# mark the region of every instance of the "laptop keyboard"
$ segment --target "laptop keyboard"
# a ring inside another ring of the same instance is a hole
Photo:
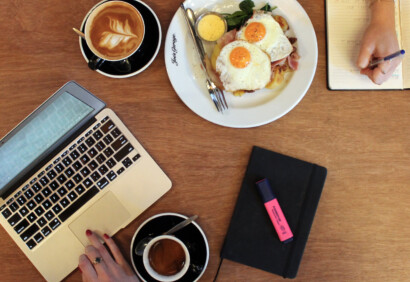
[[[31,250],[39,244],[80,208],[141,157],[108,116],[96,124],[71,146],[66,150],[27,184],[23,187],[0,208],[2,214]]]

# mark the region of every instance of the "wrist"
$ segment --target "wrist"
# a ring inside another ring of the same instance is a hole
[[[371,0],[370,2],[371,14],[371,23],[374,24],[379,24],[386,25],[390,26],[394,28],[395,26],[395,1],[393,0]]]

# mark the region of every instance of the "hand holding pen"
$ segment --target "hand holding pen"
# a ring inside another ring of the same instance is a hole
[[[380,1],[374,3],[371,7],[371,20],[363,36],[357,61],[357,66],[361,69],[359,73],[366,75],[375,83],[379,85],[388,80],[399,65],[403,55],[396,55],[391,61],[388,57],[397,52],[400,48],[397,36],[395,22],[395,6],[393,1],[390,2]],[[384,59],[375,65],[374,58],[379,59]],[[368,65],[373,61],[373,66]]]

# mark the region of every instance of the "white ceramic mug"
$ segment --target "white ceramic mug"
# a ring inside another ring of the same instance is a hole
[[[170,235],[161,235],[152,239],[147,245],[144,250],[143,255],[143,264],[146,270],[150,276],[159,281],[167,282],[171,281],[175,281],[183,277],[183,276],[187,271],[190,265],[190,257],[189,252],[185,244],[179,239],[174,236]],[[185,260],[183,268],[177,273],[173,275],[163,275],[155,271],[152,267],[149,260],[149,254],[152,247],[159,241],[166,239],[172,240],[176,242],[181,246],[184,251],[185,256]]]

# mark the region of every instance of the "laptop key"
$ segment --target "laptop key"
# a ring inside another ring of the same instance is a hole
[[[88,178],[86,178],[83,182],[84,186],[87,188],[88,188],[92,185],[92,181]]]
[[[112,129],[113,129],[115,125],[114,124],[111,120],[109,120],[104,124],[102,124],[104,125],[100,128],[102,132],[106,134],[108,132]]]
[[[68,198],[72,201],[73,201],[77,198],[77,194],[73,191],[68,194]]]
[[[122,161],[122,165],[123,164],[125,168],[127,168],[132,165],[132,162],[128,157],[126,158]]]
[[[40,232],[38,233],[35,235],[34,235],[33,239],[35,240],[37,244],[41,242],[44,238],[41,234]]]
[[[80,152],[81,153],[82,153],[86,152],[88,148],[85,144],[80,144],[82,145],[79,145],[78,149]]]
[[[61,173],[64,169],[65,168],[63,164],[60,163],[60,164],[55,165],[55,170],[58,172],[56,173]]]
[[[39,230],[39,227],[35,224],[31,226],[20,235],[21,239],[24,241],[26,241],[32,236]]]
[[[50,201],[49,200],[45,200],[42,204],[42,205],[45,210],[49,210],[47,209],[51,208],[52,205]]]
[[[14,212],[18,210],[19,209],[19,205],[15,202],[14,202],[10,204],[9,207],[12,212]]]
[[[60,184],[62,184],[68,179],[62,174],[58,176],[57,179]]]
[[[140,154],[137,154],[137,155],[132,158],[132,159],[134,162],[140,158],[141,157]]]
[[[41,231],[41,232],[44,236],[48,236],[51,232],[52,231],[48,228],[50,227],[45,226],[47,227],[44,227]]]
[[[70,158],[70,157],[67,156],[67,157],[62,160],[62,163],[67,167],[71,165],[72,161]]]
[[[37,183],[36,183],[32,185],[32,189],[34,190],[34,193],[36,193],[40,191],[41,190],[41,186]]]
[[[77,171],[79,171],[82,167],[82,165],[80,161],[76,161],[73,165],[72,167]]]
[[[128,140],[123,136],[122,136],[119,138],[111,145],[114,150],[117,151],[126,143],[127,143]]]
[[[95,172],[91,174],[91,178],[93,181],[97,181],[101,176],[96,170]]]
[[[45,216],[48,221],[52,220],[54,217],[54,216],[53,212],[49,211],[47,212],[46,212]]]
[[[21,206],[25,204],[26,202],[26,200],[24,196],[19,196],[21,197],[17,198],[17,201]]]
[[[106,175],[109,180],[112,181],[118,176],[112,171],[111,171]]]
[[[108,145],[113,141],[113,138],[110,136],[112,135],[107,135],[103,138],[103,140],[107,146]]]
[[[86,177],[90,174],[90,170],[86,167],[84,167],[81,171],[81,175],[84,177]]]
[[[28,189],[24,194],[28,200],[29,199],[32,198],[34,195],[33,191],[30,189]]]
[[[38,215],[36,216],[40,216],[44,213],[44,209],[40,206],[35,209],[35,213]]]
[[[82,165],[83,164],[85,164],[90,161],[90,158],[88,156],[84,154],[81,158]]]
[[[48,178],[51,180],[57,176],[57,174],[52,168],[47,174]]]
[[[61,198],[56,194],[58,193],[54,193],[50,198],[53,203],[55,203]]]
[[[98,154],[98,152],[95,148],[91,148],[88,152],[88,155],[92,158]]]
[[[102,154],[101,154],[97,156],[96,159],[100,165],[101,164],[106,160],[106,159],[104,155]]]
[[[102,166],[98,168],[98,170],[101,174],[102,175],[103,175],[108,172],[108,168],[104,165],[102,165]]]
[[[51,191],[48,187],[42,190],[42,193],[46,199],[51,193]]]
[[[66,182],[65,186],[68,190],[72,190],[70,189],[74,188],[75,185],[73,181],[71,180],[70,180]]]
[[[47,222],[44,217],[41,217],[37,222],[37,223],[40,227],[44,227],[42,226],[46,225]]]
[[[70,154],[70,158],[71,156],[72,160],[76,160],[80,155],[80,153],[76,150],[75,150],[71,153]]]
[[[97,143],[95,147],[100,152],[106,147],[104,143],[101,141]]]
[[[58,182],[54,180],[54,181],[50,183],[49,187],[54,191],[57,190],[58,186],[59,187],[61,186],[57,183]]]
[[[37,194],[34,198],[34,200],[38,203],[36,204],[40,204],[44,199],[44,198],[41,194]]]
[[[113,160],[115,159],[110,158],[106,163],[109,168],[113,168],[116,164],[117,163]]]
[[[52,230],[55,230],[60,224],[61,226],[61,222],[56,218],[54,218],[50,223],[49,225]]]
[[[116,128],[112,130],[111,133],[111,134],[114,138],[115,139],[119,136],[121,135],[121,131],[117,128]]]
[[[17,224],[14,228],[14,229],[17,233],[18,234],[19,234],[29,226],[29,222],[25,219],[22,220],[22,221]]]
[[[92,160],[88,165],[88,166],[91,170],[91,171],[95,170],[98,166],[97,162],[94,160]]]
[[[103,178],[98,181],[97,184],[97,185],[101,190],[107,186],[109,182],[108,181],[104,176]]]
[[[79,209],[93,197],[100,191],[94,186],[93,186],[74,202],[65,210],[57,217],[63,222],[67,220],[67,219]]]
[[[107,158],[114,154],[114,151],[109,147],[105,149],[104,152],[104,153]]]
[[[45,176],[43,177],[38,181],[42,184],[43,187],[47,185],[49,183],[49,179]]]
[[[78,194],[79,195],[81,195],[85,190],[85,188],[81,185],[80,185],[76,187],[75,190]]]
[[[27,245],[29,249],[32,249],[37,245],[36,242],[32,239],[30,240],[25,244]]]
[[[134,147],[130,144],[129,143],[126,145],[119,151],[114,155],[115,160],[118,162],[120,161],[132,151],[134,150]]]
[[[32,200],[28,202],[26,206],[31,210],[33,210],[36,206],[36,202],[35,204],[34,200]]]
[[[16,225],[21,219],[21,216],[17,213],[16,213],[8,219],[9,224],[12,226]]]
[[[27,216],[27,218],[31,224],[33,222],[37,219],[37,217],[33,212],[31,213]]]
[[[59,202],[60,204],[63,208],[67,207],[70,203],[68,199],[66,198],[64,198]]]
[[[91,147],[95,144],[95,140],[91,137],[89,137],[89,138],[85,140],[85,143],[90,147]]]
[[[59,188],[57,192],[58,192],[58,193],[61,197],[65,195],[67,192],[68,191],[64,188],[63,187]]]
[[[69,178],[74,174],[74,170],[70,167],[66,169],[64,173],[65,173],[65,175]]]
[[[56,215],[57,214],[59,213],[63,210],[62,209],[59,205],[60,204],[56,204],[52,209]]]
[[[121,168],[117,170],[117,174],[120,175],[123,171],[124,173],[125,168],[124,170],[124,167],[121,167]]]
[[[27,215],[29,211],[28,210],[24,205],[19,211],[20,215],[23,217]]]
[[[99,140],[103,135],[100,130],[97,130],[93,135],[93,137],[97,140]]]
[[[80,183],[83,179],[81,175],[79,173],[75,175],[74,174],[73,179],[76,183],[76,184]]]

